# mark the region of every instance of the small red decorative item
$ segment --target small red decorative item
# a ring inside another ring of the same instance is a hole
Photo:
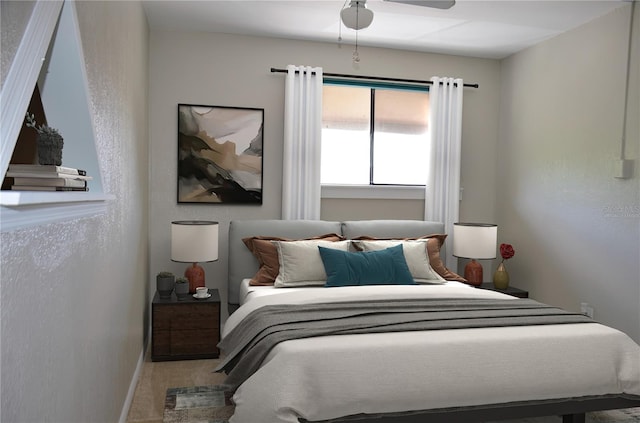
[[[468,284],[475,286],[481,286],[483,282],[483,266],[474,259],[473,259],[465,266],[464,273],[464,277],[467,281]]]
[[[503,261],[511,258],[515,255],[515,251],[512,245],[503,243],[501,244],[500,245],[500,253],[503,259]]]
[[[196,293],[196,287],[205,287],[205,273],[203,268],[196,263],[193,263],[192,266],[187,267],[184,275],[189,281],[189,293]]]

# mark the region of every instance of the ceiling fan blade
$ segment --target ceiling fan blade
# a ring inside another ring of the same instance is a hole
[[[386,1],[396,3],[400,3],[419,6],[435,8],[444,9],[448,9],[455,5],[455,0],[384,0]]]

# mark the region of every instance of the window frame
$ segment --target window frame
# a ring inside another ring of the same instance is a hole
[[[328,184],[321,185],[321,198],[342,199],[381,199],[404,200],[425,200],[425,186],[409,185],[350,185]]]

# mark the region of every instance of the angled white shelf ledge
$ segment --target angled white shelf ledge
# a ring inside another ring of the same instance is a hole
[[[66,193],[52,192],[48,193],[36,192],[8,191],[0,191],[0,231],[5,232],[50,223],[93,216],[105,213],[110,201],[114,200],[116,196],[99,193],[94,194],[88,193]]]
[[[115,196],[101,193],[69,192],[43,192],[35,191],[31,192],[23,191],[0,191],[0,205],[4,207],[18,207],[25,206],[44,205],[60,203],[70,203],[87,202],[106,201],[115,199]]]

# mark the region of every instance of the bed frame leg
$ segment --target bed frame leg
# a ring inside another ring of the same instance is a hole
[[[563,423],[585,423],[585,415],[584,413],[578,413],[580,414],[562,415]]]

